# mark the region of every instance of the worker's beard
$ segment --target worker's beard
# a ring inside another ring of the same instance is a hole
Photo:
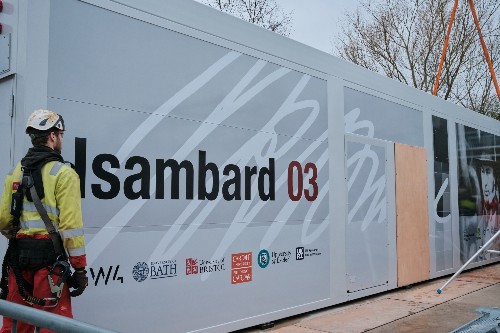
[[[54,150],[60,154],[61,154],[62,150],[62,141],[60,137],[61,136],[57,136],[55,141],[54,144]]]

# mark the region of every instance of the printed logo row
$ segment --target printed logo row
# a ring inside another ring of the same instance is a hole
[[[231,254],[231,260],[230,267],[228,266],[225,258],[209,260],[194,258],[185,258],[185,275],[187,276],[208,273],[217,273],[231,270],[231,283],[236,284],[248,282],[252,281],[253,255],[252,251],[239,253]],[[177,260],[160,260],[162,261],[144,262],[139,262],[132,268],[132,276],[135,281],[142,282],[148,279],[152,280],[165,278],[169,278],[178,276],[178,265]],[[107,285],[113,282],[124,283],[124,278],[120,271],[120,265],[115,266],[101,267],[95,269],[91,266],[90,271],[94,286],[103,285]],[[280,252],[263,249],[258,254],[256,260],[259,267],[265,269],[270,265],[287,264],[293,260],[292,251],[289,250]],[[301,247],[295,248],[295,260],[300,261],[312,257],[321,255],[320,250]]]

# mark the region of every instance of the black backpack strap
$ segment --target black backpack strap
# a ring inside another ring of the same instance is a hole
[[[54,249],[56,254],[59,259],[57,260],[66,259],[66,255],[63,247],[62,240],[59,234],[56,230],[54,226],[53,222],[48,215],[46,210],[43,205],[39,197],[35,188],[32,176],[28,173],[23,174],[23,185],[29,190],[35,206],[43,221],[48,232],[49,236],[53,243]]]
[[[11,256],[11,251],[12,247],[11,244],[11,240],[9,240],[9,244],[6,251],[2,264],[2,274],[0,282],[0,299],[4,300],[7,298],[8,294],[8,281],[9,267],[9,263]]]
[[[3,260],[2,267],[2,274],[0,282],[0,298],[5,300],[8,294],[8,276],[10,269],[9,264],[13,264],[16,250],[16,237],[17,233],[20,228],[20,218],[23,205],[24,194],[24,190],[22,181],[16,192],[12,194],[10,212],[13,218],[12,223],[12,229],[8,233],[9,240],[7,249]],[[16,276],[16,280],[19,280],[17,274]]]

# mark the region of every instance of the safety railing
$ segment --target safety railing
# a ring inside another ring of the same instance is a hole
[[[117,332],[102,328],[97,327],[89,324],[65,317],[29,307],[1,300],[0,301],[0,314],[13,319],[12,333],[17,333],[17,322],[20,321],[36,326],[35,333],[40,332],[41,327],[55,332],[68,333],[117,333]]]

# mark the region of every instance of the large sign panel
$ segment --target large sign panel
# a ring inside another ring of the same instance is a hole
[[[327,100],[326,81],[238,52],[78,2],[61,1],[51,7],[49,107],[63,114],[68,126],[63,156],[74,160],[81,179],[91,289],[74,303],[76,318],[124,332],[179,332],[211,327],[328,298],[330,289]],[[89,26],[87,17],[95,18]],[[82,54],[81,45],[88,51]]]

